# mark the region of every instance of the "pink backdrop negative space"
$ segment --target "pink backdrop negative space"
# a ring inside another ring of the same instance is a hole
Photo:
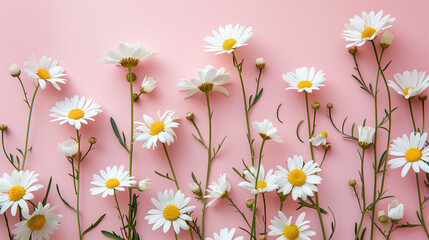
[[[194,112],[202,133],[207,134],[207,110],[203,93],[185,100],[177,85],[180,79],[194,77],[196,70],[210,64],[217,68],[224,67],[232,76],[232,84],[224,86],[231,92],[229,97],[214,91],[211,100],[213,115],[213,143],[220,142],[225,134],[229,136],[212,166],[211,181],[215,181],[221,173],[226,173],[232,185],[230,195],[250,217],[251,213],[244,205],[246,199],[251,197],[249,192],[237,186],[241,179],[235,174],[232,168],[242,169],[242,159],[249,160],[249,153],[240,82],[229,54],[216,55],[204,51],[207,44],[203,39],[220,26],[240,24],[253,27],[254,36],[245,47],[236,50],[237,57],[244,58],[244,75],[246,86],[253,90],[258,71],[253,63],[258,56],[267,60],[261,83],[264,93],[260,101],[251,112],[250,121],[269,119],[277,128],[284,143],[267,142],[264,152],[264,165],[266,169],[285,164],[287,158],[297,154],[310,159],[308,144],[301,143],[296,136],[296,125],[306,117],[304,96],[293,90],[284,91],[288,84],[282,80],[282,75],[304,65],[325,71],[326,86],[310,94],[310,101],[319,101],[322,106],[318,113],[316,131],[327,130],[332,148],[328,153],[322,172],[323,183],[319,185],[321,205],[330,207],[335,214],[337,227],[334,239],[352,239],[354,235],[354,224],[361,217],[352,188],[347,184],[350,179],[359,179],[360,162],[356,143],[342,138],[334,129],[326,116],[326,102],[334,103],[334,117],[339,125],[346,116],[349,128],[352,122],[360,123],[367,117],[369,125],[373,123],[373,102],[352,77],[354,62],[341,35],[350,18],[365,12],[383,10],[397,19],[390,30],[395,34],[395,41],[385,54],[384,59],[393,60],[386,73],[387,79],[393,79],[393,74],[409,70],[429,71],[428,48],[429,1],[423,0],[350,1],[336,0],[279,0],[265,1],[243,0],[193,1],[189,0],[137,1],[98,0],[86,1],[23,1],[1,0],[0,5],[0,28],[2,32],[0,48],[0,122],[8,125],[7,144],[10,148],[23,145],[26,131],[27,107],[22,100],[22,91],[18,81],[10,76],[7,67],[14,62],[23,70],[24,63],[30,55],[51,57],[67,70],[67,82],[59,92],[49,84],[37,94],[30,136],[31,149],[25,169],[37,171],[40,182],[46,186],[50,177],[62,190],[64,198],[74,202],[72,180],[68,175],[71,166],[57,150],[57,143],[76,135],[73,127],[51,122],[50,110],[58,101],[77,95],[95,99],[102,107],[103,112],[81,130],[83,139],[93,136],[99,140],[83,163],[81,177],[81,217],[83,226],[88,226],[103,213],[107,213],[105,220],[94,230],[86,235],[85,239],[108,239],[100,234],[101,230],[118,230],[119,223],[113,197],[90,196],[92,174],[113,165],[128,165],[128,156],[118,143],[108,120],[113,116],[128,138],[129,132],[129,83],[124,80],[126,69],[98,62],[106,50],[117,49],[118,42],[131,42],[138,41],[159,53],[134,69],[141,81],[146,74],[154,77],[158,84],[156,89],[135,104],[135,120],[141,122],[143,113],[155,117],[157,110],[175,109],[181,117],[176,141],[168,148],[185,196],[195,197],[186,184],[192,182],[191,171],[201,180],[205,177],[207,152],[191,135],[196,131],[184,115],[190,111]],[[137,219],[138,227],[143,239],[174,239],[173,231],[163,234],[162,228],[152,231],[144,217],[153,206],[149,198],[157,196],[157,192],[175,188],[175,184],[156,175],[154,170],[164,173],[170,170],[161,147],[154,151],[141,148],[141,142],[136,142],[134,153],[134,174],[137,180],[152,178],[152,189],[140,194],[140,206]],[[417,223],[418,202],[414,173],[402,178],[399,169],[389,170],[385,179],[388,192],[405,205],[404,222]],[[207,237],[225,227],[230,228],[244,226],[243,220],[223,198],[207,209]],[[59,206],[56,212],[64,216],[60,227],[50,239],[78,239],[76,215],[63,204],[53,187],[49,199],[50,204]],[[393,116],[392,139],[412,132],[407,102],[399,95],[392,93],[392,105],[398,108]],[[282,212],[296,218],[304,210],[312,228],[318,234],[311,239],[322,239],[316,211],[309,209],[296,210],[298,204],[289,197]],[[374,81],[377,70],[370,44],[366,44],[357,52],[368,80]],[[397,230],[391,239],[426,239],[422,228]],[[269,220],[277,216],[279,200],[275,194],[267,194]],[[0,159],[0,174],[12,172],[13,168],[2,153]],[[8,238],[2,217],[0,223],[0,239]],[[191,204],[197,206],[196,217],[201,215],[201,203],[192,198]],[[121,204],[127,205],[127,192],[118,194]],[[22,73],[24,82],[32,92],[31,78]],[[378,204],[377,210],[387,210],[389,199]],[[300,130],[303,140],[308,141],[304,123]],[[252,130],[258,147],[261,143],[258,135]],[[332,219],[330,214],[324,217],[327,226]],[[189,234],[180,234],[179,239],[190,239]],[[319,149],[314,153],[320,158],[324,151]],[[384,91],[379,104],[386,104]],[[278,115],[283,124],[277,120],[276,109],[281,104]],[[372,174],[370,160],[365,167]],[[43,198],[43,191],[38,191],[36,198]],[[374,239],[384,239],[377,231]],[[423,188],[423,195],[429,195],[428,188]],[[242,230],[236,230],[240,235],[247,236]],[[365,224],[370,223],[368,214]]]

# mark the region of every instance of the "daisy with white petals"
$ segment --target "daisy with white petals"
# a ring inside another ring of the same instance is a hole
[[[25,62],[25,65],[29,68],[23,71],[33,78],[38,79],[38,83],[43,90],[46,85],[46,81],[50,82],[57,90],[62,90],[58,84],[61,83],[65,84],[66,79],[62,78],[68,74],[64,74],[64,68],[57,65],[57,61],[53,61],[52,59],[45,56],[42,57],[38,63],[34,55],[31,57],[29,57],[28,62]]]
[[[243,171],[245,176],[248,181],[244,181],[239,183],[238,186],[239,186],[246,190],[250,191],[251,194],[255,194],[274,191],[278,188],[277,182],[279,179],[278,175],[273,174],[273,169],[269,170],[265,176],[265,171],[263,166],[261,164],[260,168],[259,175],[258,174],[258,170],[253,167],[253,165],[250,169],[250,173],[248,170]],[[257,180],[255,176],[258,176]]]
[[[349,19],[350,23],[345,25],[346,29],[343,33],[343,38],[347,41],[351,41],[352,43],[347,44],[346,47],[347,48],[355,46],[362,46],[366,41],[373,40],[384,30],[391,27],[395,19],[389,15],[383,16],[383,12],[381,9],[376,15],[374,11],[369,12],[369,14],[364,11],[362,13],[362,17],[356,15],[352,18]]]
[[[256,121],[252,123],[253,128],[257,131],[262,138],[266,140],[270,140],[271,139],[277,142],[278,142],[282,143],[283,141],[279,136],[275,134],[277,132],[277,128],[273,126],[272,122],[266,119],[263,120],[265,121],[260,122]]]
[[[316,74],[315,68],[311,67],[309,71],[307,67],[304,67],[296,69],[296,73],[290,72],[282,75],[282,79],[287,82],[290,86],[285,90],[296,89],[299,93],[304,91],[311,94],[313,90],[319,90],[319,86],[320,87],[325,85],[320,84],[325,81],[323,70],[319,70]]]
[[[219,85],[231,83],[231,76],[229,73],[225,73],[225,68],[217,69],[210,65],[209,65],[204,69],[198,69],[197,72],[196,78],[186,79],[181,79],[181,82],[178,83],[178,87],[183,91],[185,91],[184,98],[187,98],[199,92],[200,91],[206,93],[212,90],[217,91],[229,96],[229,92],[225,88]]]
[[[78,130],[81,128],[82,123],[86,124],[89,122],[86,120],[96,121],[92,118],[103,111],[100,108],[101,106],[91,99],[85,101],[85,97],[80,98],[77,95],[72,98],[65,98],[65,101],[57,102],[55,106],[51,110],[52,114],[49,116],[56,118],[50,122],[56,121],[60,121],[61,125],[68,122],[69,124],[73,126]]]
[[[375,128],[373,128],[369,126],[365,126],[359,125],[358,130],[359,134],[358,143],[362,148],[369,148],[372,143],[373,143],[373,139],[375,132]]]
[[[93,181],[90,183],[97,186],[90,189],[91,195],[96,195],[102,193],[102,197],[104,198],[108,195],[114,195],[115,191],[125,191],[125,187],[130,187],[131,185],[136,183],[133,176],[130,177],[128,171],[124,171],[124,167],[122,164],[118,169],[116,165],[111,168],[107,166],[106,171],[100,170],[100,176],[96,174],[93,174]]]
[[[43,185],[39,184],[32,185],[38,181],[37,177],[40,174],[35,174],[35,172],[24,171],[20,171],[14,170],[10,176],[6,173],[4,173],[2,178],[0,178],[0,207],[1,205],[0,215],[5,213],[7,209],[11,207],[11,215],[15,217],[18,206],[25,212],[29,212],[28,206],[26,201],[34,199],[36,197],[30,192],[36,191],[44,187]]]
[[[274,217],[269,226],[271,230],[268,234],[269,236],[273,236],[277,237],[277,240],[311,240],[308,238],[317,234],[313,231],[305,231],[311,226],[307,225],[310,221],[304,221],[305,215],[305,211],[299,215],[294,225],[292,222],[292,217],[287,218],[281,211],[278,211],[279,217]]]
[[[57,145],[57,148],[59,152],[63,155],[68,158],[74,158],[77,154],[79,150],[79,146],[76,140],[74,139],[68,139],[63,142],[59,142]]]
[[[243,240],[244,238],[243,236],[239,236],[235,238],[234,237],[235,232],[235,228],[232,228],[229,232],[228,228],[225,228],[220,231],[220,234],[214,233],[214,238],[206,238],[206,240]]]
[[[417,72],[417,70],[413,70],[412,72],[408,71],[404,71],[402,75],[398,73],[399,74],[394,74],[395,81],[389,80],[388,85],[395,90],[398,94],[403,95],[405,99],[409,100],[418,95],[429,87],[429,75],[425,76],[427,72]]]
[[[321,131],[316,137],[312,138],[309,140],[312,145],[315,146],[323,145],[323,146],[327,144],[327,139],[328,135],[326,131]]]
[[[294,155],[293,158],[288,158],[287,163],[289,170],[287,170],[280,166],[277,166],[280,171],[275,171],[279,178],[278,184],[280,188],[278,191],[286,195],[292,192],[292,196],[294,200],[301,198],[302,200],[306,200],[308,196],[313,197],[313,193],[318,191],[316,184],[321,184],[322,178],[314,173],[320,172],[322,169],[317,167],[318,164],[311,160],[304,164],[303,157],[301,156]]]
[[[148,50],[148,46],[140,46],[139,42],[130,43],[124,42],[120,42],[118,45],[119,52],[112,51],[110,50],[105,52],[106,57],[99,60],[99,62],[113,64],[120,65],[124,67],[133,67],[137,66],[140,61],[146,60],[150,58],[156,54],[156,51]]]
[[[52,213],[56,210],[57,206],[50,208],[50,204],[46,204],[44,207],[40,201],[37,207],[31,216],[27,212],[23,212],[23,217],[27,220],[24,220],[16,224],[16,229],[13,230],[13,234],[15,235],[15,239],[23,240],[27,240],[31,238],[33,240],[37,240],[50,239],[49,235],[53,235],[53,230],[57,230],[60,224],[59,220],[63,218],[63,215],[59,215]]]
[[[236,48],[247,45],[247,41],[253,37],[252,27],[246,27],[238,24],[234,27],[230,24],[223,27],[219,26],[218,32],[212,30],[213,36],[208,36],[203,39],[211,45],[206,46],[206,52],[216,52],[216,54],[229,53],[233,52]]]
[[[396,199],[394,200],[388,204],[388,214],[389,218],[393,220],[394,221],[398,221],[402,219],[404,215],[404,206],[401,202],[401,205]]]
[[[158,110],[158,115],[159,121],[156,121],[152,118],[145,114],[143,116],[145,123],[139,122],[134,122],[140,125],[135,129],[141,132],[135,132],[134,135],[135,141],[144,141],[142,148],[155,149],[157,146],[158,139],[162,143],[169,145],[174,142],[174,138],[176,135],[173,130],[173,128],[177,128],[180,124],[174,121],[180,118],[173,110],[168,110],[161,116]]]
[[[206,198],[213,198],[213,200],[211,201],[206,205],[207,207],[211,205],[218,199],[227,197],[227,196],[231,189],[231,185],[230,184],[227,180],[226,178],[226,174],[221,174],[219,178],[218,177],[218,182],[213,181],[211,186],[209,184],[207,191],[209,194],[203,197]]]
[[[168,232],[172,224],[174,230],[176,234],[180,234],[180,229],[189,230],[189,227],[186,221],[192,221],[192,219],[187,213],[195,209],[195,206],[186,206],[192,198],[189,197],[185,198],[185,196],[179,189],[176,193],[171,189],[169,190],[165,190],[164,193],[158,192],[158,200],[154,198],[151,198],[152,203],[154,204],[156,208],[149,211],[147,216],[145,216],[145,219],[148,220],[148,224],[154,224],[151,230],[155,230],[163,226],[163,231],[164,233]]]
[[[157,84],[153,77],[151,77],[145,76],[145,77],[142,82],[140,88],[140,92],[144,94],[150,93],[151,92],[156,88]]]
[[[405,177],[411,167],[416,173],[420,173],[420,168],[425,172],[429,173],[429,166],[427,162],[429,161],[429,147],[424,147],[427,137],[427,133],[419,134],[421,133],[411,133],[410,138],[405,134],[400,138],[394,139],[390,149],[389,154],[398,157],[388,161],[388,164],[390,164],[392,169],[403,167],[401,174],[402,177]]]

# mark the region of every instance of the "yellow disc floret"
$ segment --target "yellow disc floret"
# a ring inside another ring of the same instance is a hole
[[[411,90],[415,89],[413,87],[409,87],[405,89],[404,88],[403,93],[406,95],[410,94],[409,93],[410,88]]]
[[[407,150],[405,154],[405,159],[409,162],[415,162],[421,159],[422,155],[422,153],[419,149],[415,148],[411,148]]]
[[[300,89],[309,88],[313,86],[312,82],[308,80],[303,80],[299,82],[297,86]]]
[[[46,80],[50,78],[50,73],[44,69],[40,68],[37,72],[37,74],[40,78],[41,79]]]
[[[373,35],[376,31],[376,29],[369,27],[367,28],[366,28],[362,31],[362,35],[361,38],[363,39],[372,37]]]
[[[180,214],[180,211],[177,206],[173,205],[168,205],[168,206],[164,208],[163,213],[164,218],[170,221],[173,221],[179,218]]]
[[[25,189],[23,187],[19,186],[13,186],[15,187],[11,187],[9,191],[9,200],[13,201],[17,201],[21,199],[25,194]]]
[[[85,116],[83,115],[85,114],[83,110],[79,109],[72,109],[68,114],[68,118],[77,120]]]
[[[233,48],[237,41],[236,40],[231,38],[232,39],[227,39],[223,42],[223,46],[222,46],[225,51],[229,51],[229,50],[233,49]]]
[[[115,178],[111,178],[113,179],[109,179],[106,183],[107,184],[105,184],[107,188],[112,189],[118,186],[119,186],[120,182]]]
[[[46,219],[44,215],[36,215],[32,217],[27,221],[27,227],[33,231],[37,231],[43,229],[44,226],[46,222]]]
[[[321,131],[320,134],[323,135],[324,138],[327,138],[328,137],[328,133],[325,131]]]
[[[295,186],[300,186],[304,184],[306,180],[306,176],[304,172],[302,170],[298,169],[295,169],[291,171],[288,176],[288,179],[291,184]]]
[[[283,230],[283,234],[282,234],[286,239],[290,240],[294,240],[298,238],[299,236],[299,231],[298,227],[294,224],[290,224],[292,225],[286,225]]]
[[[256,190],[263,189],[265,189],[267,187],[267,183],[264,181],[258,181],[257,183]]]
[[[153,123],[150,127],[150,134],[153,136],[158,134],[163,131],[165,126],[164,123],[160,122],[161,121],[157,121]]]

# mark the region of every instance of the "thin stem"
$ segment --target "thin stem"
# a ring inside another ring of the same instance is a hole
[[[77,201],[76,210],[77,218],[79,234],[79,239],[82,240],[82,234],[80,218],[80,174],[81,156],[81,150],[80,152],[81,146],[81,138],[79,132],[79,130],[76,130],[77,139],[78,147],[78,160],[77,179],[77,190],[76,199],[77,197],[76,203]]]
[[[367,208],[366,207],[366,196],[364,174],[364,160],[365,154],[365,150],[363,147],[362,153],[361,166],[362,188],[362,193],[363,205],[363,209]]]
[[[361,215],[361,217],[359,225],[354,239],[357,240],[359,240],[360,231],[362,226],[365,215],[364,213],[365,209],[364,209]]]
[[[232,200],[228,195],[226,197],[230,202],[232,206],[236,209],[245,221],[249,228],[251,228],[250,224],[247,219],[245,215]]]
[[[283,203],[285,202],[280,199],[280,205],[279,210],[282,211],[283,207]]]
[[[25,98],[24,103],[25,101],[27,105],[30,109],[31,108],[28,101],[27,94],[27,93],[24,86],[22,81],[20,77],[18,75],[17,77],[18,79],[22,88],[24,95]]]
[[[12,159],[10,159],[7,153],[4,141],[4,135],[5,131],[1,131],[2,133],[2,145],[3,151],[5,155],[8,160],[12,165],[15,169],[19,171],[20,169],[19,170],[19,165],[17,166],[13,163]]]
[[[309,139],[313,138],[312,137],[312,133],[310,117],[309,107],[308,94],[306,91],[304,91],[305,95],[306,109],[307,113],[307,117],[308,129]],[[309,142],[310,149],[311,155],[311,159],[314,160],[314,157],[313,146],[311,142]]]
[[[130,112],[131,110],[130,117],[130,137],[129,158],[129,175],[131,178],[132,174],[133,156],[133,147],[134,139],[133,135],[134,125],[134,108],[133,87],[133,81],[129,81],[130,85]],[[131,218],[132,212],[132,198],[133,200],[132,193],[132,188],[130,187],[128,188],[129,192],[129,204],[128,219],[127,217],[128,222],[127,226],[128,230],[128,236],[131,236],[133,225]],[[132,75],[132,67],[128,67],[129,76],[130,75]]]
[[[8,219],[5,211],[4,215],[5,223],[7,228],[8,234],[9,239],[12,240],[13,240],[13,235],[11,233],[8,221]]]
[[[419,205],[420,213],[420,220],[422,227],[423,227],[427,237],[429,240],[429,233],[427,228],[426,225],[424,217],[423,208],[423,204],[422,204],[420,188],[419,182],[418,173],[416,173],[416,179],[418,194]]]
[[[353,56],[353,58],[355,63],[356,69],[363,84],[366,86],[365,82],[362,76],[358,63],[356,57],[356,53],[352,54]]]
[[[412,107],[411,100],[412,99],[408,99],[409,108],[412,122],[413,124],[414,132],[417,132],[416,124],[415,121]]]
[[[311,135],[313,135],[315,130],[316,120],[316,115],[317,109],[314,109],[313,114],[313,119],[312,130]]]
[[[262,193],[263,202],[264,208],[264,235],[267,235],[267,211],[266,204],[265,193]]]
[[[77,194],[77,190],[76,179],[77,181],[76,177],[76,173],[75,169],[76,171],[74,164],[74,160],[71,158],[69,158],[69,160],[71,164],[72,169],[73,183],[76,196]]]
[[[176,233],[174,233],[175,237],[175,240],[178,240],[178,237]]]
[[[162,143],[164,151],[166,155],[170,168],[171,171],[173,175],[174,181],[176,185],[177,190],[181,190],[180,189],[175,173],[170,159],[167,149],[165,145],[165,143]]]
[[[425,128],[425,112],[424,101],[422,101],[422,128],[421,132],[423,133]]]
[[[386,235],[386,240],[389,240],[390,238],[390,236],[393,231],[392,231],[394,226],[396,223],[396,221],[392,221],[392,223],[387,236]]]
[[[25,144],[24,151],[22,166],[21,170],[24,170],[25,163],[28,151],[28,142],[29,138],[30,126],[32,114],[33,109],[34,105],[35,98],[38,90],[40,86],[41,85],[37,84],[36,88],[33,94],[32,100],[30,105],[30,109],[28,117],[27,127],[26,138]]]
[[[207,148],[207,147],[204,142],[203,138],[199,129],[194,120],[192,119],[191,121],[197,132],[201,141],[202,145]]]
[[[119,215],[121,222],[122,226],[121,228],[121,232],[123,237],[128,238],[127,234],[125,230],[125,226],[124,217],[121,211],[120,206],[118,202],[116,191],[117,190],[114,190],[114,194],[116,206],[118,210]]]

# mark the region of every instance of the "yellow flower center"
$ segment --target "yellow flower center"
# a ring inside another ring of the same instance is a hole
[[[165,126],[164,123],[160,122],[161,121],[157,121],[153,123],[150,128],[150,134],[154,136],[155,135],[159,134],[162,130],[163,131]]]
[[[50,76],[49,72],[45,70],[40,68],[37,72],[37,74],[41,79],[45,80],[50,78]]]
[[[299,82],[297,86],[297,87],[301,89],[305,88],[309,88],[313,86],[311,85],[313,85],[311,81],[307,80],[303,80]]]
[[[78,120],[76,119],[80,119],[80,118],[84,117],[84,111],[80,109],[72,109],[68,114],[68,118]]]
[[[408,95],[408,93],[410,89],[412,90],[415,88],[411,87],[409,87],[405,89],[404,88],[403,93],[406,95]]]
[[[179,219],[180,211],[177,206],[173,205],[168,205],[168,206],[164,208],[163,213],[164,218],[170,221],[175,221],[178,217]]]
[[[372,37],[373,35],[376,31],[376,29],[369,27],[370,28],[365,28],[362,32],[362,37],[361,35],[362,39],[363,39]]]
[[[407,150],[405,154],[405,159],[409,162],[415,162],[421,159],[422,155],[422,153],[419,149],[413,148],[411,148]]]
[[[119,63],[120,63],[121,66],[129,68],[129,67],[133,67],[137,66],[140,60],[135,58],[127,57],[129,58],[122,58]]]
[[[120,182],[115,178],[111,178],[113,179],[109,179],[106,183],[107,184],[105,184],[107,188],[112,189],[118,186],[119,186]]]
[[[25,194],[25,189],[23,187],[19,186],[15,186],[11,188],[10,187],[9,194],[9,200],[13,201],[17,201],[21,199]]]
[[[288,179],[291,184],[295,186],[300,186],[304,184],[306,180],[306,176],[304,172],[302,170],[298,169],[293,169],[289,174]]]
[[[327,138],[328,137],[328,133],[326,131],[322,131],[319,133],[325,137],[323,138]]]
[[[204,83],[199,86],[198,87],[200,91],[204,92],[208,92],[212,90],[214,86],[215,85],[211,82],[206,82]]]
[[[44,226],[46,222],[46,219],[44,215],[36,215],[32,217],[27,221],[27,225],[30,230],[35,231],[41,230]]]
[[[286,225],[283,230],[283,234],[282,235],[289,240],[294,240],[298,238],[299,236],[299,232],[298,227],[294,224],[290,224],[292,225]]]
[[[232,39],[226,39],[223,43],[223,49],[227,51],[231,50],[233,48],[237,41],[236,40],[231,38]]]
[[[264,181],[258,181],[257,183],[256,190],[263,189],[265,189],[267,187],[267,183]]]

